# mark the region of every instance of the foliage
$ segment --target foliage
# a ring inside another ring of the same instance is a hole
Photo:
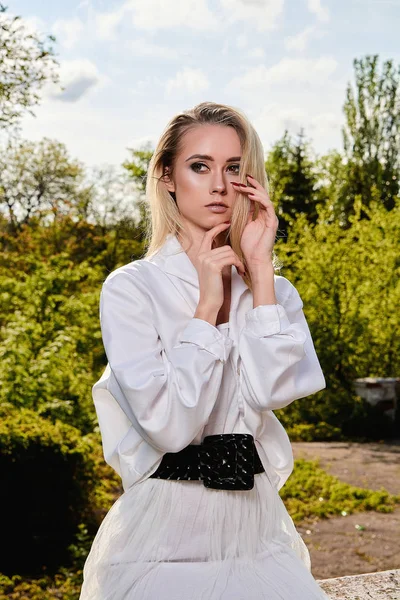
[[[1,288],[0,305],[3,316],[2,339],[0,354],[3,367],[0,377],[0,402],[9,402],[16,406],[34,409],[41,415],[53,420],[58,419],[78,427],[84,432],[94,431],[95,419],[91,396],[94,370],[100,370],[105,361],[98,321],[98,298],[101,278],[99,270],[89,266],[84,262],[76,266],[62,253],[48,263],[37,263],[31,273],[19,273],[18,278],[6,274],[0,275]]]
[[[307,519],[317,519],[341,514],[344,510],[345,514],[370,510],[381,512],[391,512],[400,502],[400,496],[391,495],[385,490],[374,491],[350,485],[342,482],[335,477],[328,474],[319,467],[319,461],[309,461],[297,458],[293,472],[279,493],[289,513],[295,522]]]
[[[287,427],[287,434],[292,442],[302,441],[306,442],[321,441],[341,441],[344,437],[340,428],[339,427],[335,427],[325,422],[315,423],[316,424],[304,423],[295,423]]]
[[[58,421],[51,423],[26,408],[16,409],[4,403],[0,408],[0,458],[3,489],[7,491],[1,495],[1,513],[8,516],[3,525],[3,534],[8,541],[7,552],[2,561],[3,569],[7,572],[21,571],[26,573],[39,572],[43,564],[50,568],[58,567],[68,561],[68,548],[77,532],[79,524],[84,522],[96,527],[93,511],[93,501],[97,480],[96,466],[93,456],[94,449],[92,439],[83,437],[79,430]]]
[[[58,63],[55,58],[54,51],[50,43],[55,41],[54,36],[47,36],[42,39],[40,35],[30,32],[19,16],[8,17],[6,13],[7,9],[4,5],[0,4],[0,129],[18,125],[23,115],[27,112],[33,115],[32,107],[38,104],[40,100],[40,91],[47,82],[59,83],[59,76],[56,70]]]
[[[0,575],[0,600],[79,600],[80,592],[82,581],[82,571],[78,570],[62,568],[55,577],[48,576],[44,576],[39,579],[26,579],[17,574],[11,577]]]
[[[10,139],[0,155],[0,204],[2,211],[8,214],[11,230],[20,230],[23,223],[29,223],[34,216],[44,222],[48,222],[66,215],[77,217],[84,211],[83,207],[90,201],[90,188],[85,187],[84,176],[85,172],[82,164],[70,158],[65,144],[45,138],[39,142],[34,142]]]
[[[139,192],[138,207],[140,214],[140,219],[138,225],[139,229],[142,233],[140,240],[144,240],[144,234],[148,217],[146,209],[145,191],[146,187],[146,180],[148,168],[153,152],[153,151],[149,142],[141,149],[130,149],[132,159],[124,161],[123,166],[127,171],[129,175],[135,183]]]
[[[346,159],[346,175],[339,205],[342,213],[349,214],[353,198],[360,194],[364,205],[369,206],[371,201],[378,198],[388,211],[394,207],[394,198],[399,195],[400,145],[400,67],[395,68],[391,59],[383,62],[382,73],[378,72],[378,55],[368,56],[362,59],[354,59],[355,80],[356,94],[350,84],[348,84],[344,109],[346,120],[343,130],[344,152]]]
[[[86,205],[84,214],[82,211],[82,217],[100,226],[104,235],[112,228],[120,228],[123,223],[131,223],[136,230],[135,234],[141,233],[136,223],[139,217],[139,212],[137,209],[137,199],[141,192],[140,186],[132,179],[127,171],[122,167],[116,167],[112,165],[107,165],[100,167],[92,167],[88,178],[92,192],[90,202]]]
[[[339,427],[345,435],[366,435],[385,436],[389,433],[387,421],[356,395],[353,386],[353,379],[363,377],[395,377],[400,372],[400,340],[397,313],[400,302],[400,261],[398,253],[400,199],[396,199],[394,209],[389,213],[379,201],[371,202],[370,207],[362,206],[369,218],[361,219],[361,203],[359,197],[354,203],[354,215],[351,219],[351,228],[344,230],[337,221],[329,221],[329,208],[320,209],[319,221],[314,226],[308,223],[305,215],[300,215],[293,226],[290,241],[279,246],[277,252],[284,265],[281,273],[295,284],[304,303],[304,312],[309,324],[314,343],[327,383],[326,389],[276,412],[286,427],[307,423],[325,422],[334,427]]]
[[[303,130],[301,130],[297,140],[293,142],[286,129],[283,137],[275,143],[266,160],[266,169],[269,181],[271,198],[276,204],[279,221],[279,236],[284,242],[291,233],[291,227],[298,214],[305,214],[309,223],[315,223],[318,216],[317,207],[320,203],[325,201],[325,196],[318,179],[310,145],[305,139]]]
[[[0,373],[0,402],[8,401],[17,406],[25,406],[52,420],[59,419],[79,428],[85,433],[91,432],[97,424],[91,394],[91,387],[107,363],[102,342],[99,320],[99,296],[102,283],[109,271],[141,254],[142,245],[129,238],[129,232],[121,227],[102,236],[100,227],[83,222],[76,224],[68,217],[46,225],[35,223],[24,225],[17,236],[3,230],[0,240],[4,250],[0,255],[0,301],[1,347],[0,352],[3,368]]]

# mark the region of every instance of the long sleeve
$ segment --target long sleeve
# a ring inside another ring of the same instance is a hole
[[[122,271],[108,278],[103,284],[100,299],[100,318],[103,342],[110,370],[107,386],[108,390],[117,401],[121,409],[146,441],[159,451],[168,452],[177,452],[189,444],[206,424],[217,398],[223,373],[223,364],[228,358],[233,341],[226,338],[211,323],[193,317],[179,335],[178,342],[167,353],[156,330],[152,316],[150,299],[134,275]]]
[[[241,387],[244,400],[253,408],[260,411],[283,408],[295,400],[312,394],[326,387],[325,379],[316,353],[308,325],[303,310],[303,303],[297,289],[284,277],[289,287],[289,292],[282,304],[270,305],[261,305],[248,311],[245,316],[245,325],[242,330],[239,342],[239,354],[241,361]]]

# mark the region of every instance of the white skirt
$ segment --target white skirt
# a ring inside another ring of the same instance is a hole
[[[276,488],[272,486],[267,473],[255,474],[255,485],[251,491],[231,491],[206,488],[201,481],[183,481],[149,478],[135,485],[120,496],[102,521],[85,563],[80,600],[325,600],[329,599],[312,576],[308,550],[285,507]]]

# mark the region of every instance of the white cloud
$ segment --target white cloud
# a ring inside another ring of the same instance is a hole
[[[236,46],[240,49],[244,48],[247,45],[248,41],[246,34],[239,34],[236,39]]]
[[[133,95],[143,95],[148,90],[150,90],[152,97],[154,94],[155,88],[158,87],[160,91],[160,94],[162,94],[162,86],[164,86],[164,81],[159,77],[155,75],[148,74],[143,79],[135,81],[130,92]]]
[[[128,142],[127,148],[131,149],[135,149],[135,150],[146,147],[149,145],[154,149],[158,141],[158,137],[155,135],[147,135],[141,137],[133,138]]]
[[[311,13],[316,15],[319,21],[324,22],[328,22],[330,19],[330,15],[329,10],[321,5],[321,0],[307,0],[307,3],[308,9]]]
[[[343,115],[336,114],[332,112],[322,113],[317,115],[312,118],[309,124],[309,130],[313,132],[320,134],[327,132],[331,130],[335,130],[339,131],[343,122]]]
[[[325,33],[317,30],[316,26],[313,25],[306,28],[302,31],[297,34],[292,36],[288,36],[284,41],[286,49],[291,50],[301,51],[305,50],[310,40],[314,37],[321,38]]]
[[[127,51],[130,52],[135,56],[158,58],[165,60],[177,60],[181,56],[187,54],[180,52],[171,46],[170,47],[154,44],[143,39],[128,40],[125,46]]]
[[[333,58],[329,57],[323,57],[316,59],[307,59],[303,58],[297,59],[284,58],[274,66],[267,70],[266,75],[266,79],[272,83],[289,83],[296,82],[314,84],[329,79],[330,75],[335,71],[338,65],[337,61]]]
[[[67,102],[75,102],[85,96],[90,89],[101,84],[105,84],[108,81],[106,77],[100,74],[95,64],[86,59],[79,59],[75,60],[66,60],[61,63],[60,72],[60,85],[66,89],[60,90],[59,86],[51,83],[46,86],[44,90],[44,95],[50,98]]]
[[[125,4],[117,10],[103,13],[96,13],[94,18],[96,31],[96,36],[100,39],[106,41],[116,40],[116,34],[117,28],[124,16],[126,11]]]
[[[213,30],[218,27],[216,16],[210,11],[206,0],[176,0],[172,3],[165,2],[165,0],[127,0],[125,7],[133,12],[132,17],[133,23],[136,28],[151,31],[162,29],[168,29],[182,27],[201,30]]]
[[[262,47],[258,47],[248,51],[247,56],[250,58],[264,58],[265,56],[265,51]]]
[[[293,133],[297,131],[304,123],[305,113],[300,107],[284,107],[277,103],[271,103],[263,108],[257,117],[253,121],[254,126],[263,138],[269,138],[272,144],[276,139],[282,135],[285,129]]]
[[[196,69],[185,67],[176,74],[174,78],[167,81],[166,88],[166,92],[168,95],[176,91],[181,92],[197,93],[205,90],[209,88],[209,81],[205,73],[200,69]]]
[[[259,91],[263,89],[270,92],[270,86],[275,85],[296,84],[296,83],[308,86],[313,85],[318,85],[329,79],[330,75],[335,71],[338,65],[334,58],[327,57],[323,57],[318,59],[310,59],[302,58],[296,59],[284,58],[275,65],[269,68],[264,65],[260,65],[249,69],[244,73],[230,81],[227,86],[227,90],[236,89],[241,89],[244,91]]]
[[[82,35],[84,28],[84,23],[77,17],[69,19],[63,19],[55,21],[52,27],[52,30],[57,38],[60,37],[60,42],[65,48],[70,49],[75,46],[80,39]]]
[[[249,20],[254,29],[261,32],[276,29],[278,26],[278,18],[283,14],[284,0],[220,0],[222,6],[225,11],[224,19],[229,25],[237,22],[242,23]]]
[[[56,139],[65,144],[71,156],[77,158],[90,166],[105,164],[120,164],[130,156],[127,151],[128,141],[145,134],[147,130],[152,127],[149,119],[148,126],[144,125],[142,115],[123,115],[116,111],[110,116],[110,110],[97,110],[91,99],[86,96],[79,104],[73,103],[62,103],[47,99],[35,110],[36,118],[26,114],[24,121],[24,136],[29,139],[38,141],[44,137]]]
[[[118,26],[129,15],[135,28],[139,30],[153,31],[183,28],[206,32],[217,32],[237,22],[249,21],[258,32],[276,29],[278,25],[278,20],[283,12],[284,0],[220,0],[222,11],[218,12],[210,10],[208,0],[174,0],[173,5],[161,0],[126,0],[117,10],[102,13],[98,12],[95,17],[96,28],[98,37],[104,40],[115,40]],[[239,47],[247,41],[238,41]],[[211,2],[211,6],[216,4]]]
[[[135,29],[148,31],[153,31],[183,27],[203,31],[215,30],[219,27],[216,16],[208,9],[207,0],[175,0],[173,5],[161,0],[126,0],[120,7],[113,11],[95,14],[96,33],[98,38],[104,40],[116,40],[118,26],[129,17]]]
[[[274,102],[262,108],[258,115],[252,121],[263,142],[264,149],[267,151],[283,135],[285,128],[293,136],[298,134],[303,127],[306,135],[306,136],[312,140],[314,146],[324,147],[327,137],[332,140],[336,139],[339,146],[341,137],[341,126],[343,118],[338,109],[337,113],[331,112],[319,113],[314,110],[317,107],[304,106],[292,105],[284,106],[280,103]]]

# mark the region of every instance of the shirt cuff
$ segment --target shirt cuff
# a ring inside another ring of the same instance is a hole
[[[227,336],[225,337],[217,328],[207,321],[197,318],[192,318],[185,330],[181,333],[178,342],[188,342],[196,345],[206,350],[223,362],[226,362],[229,356],[233,344],[233,340]]]
[[[245,316],[245,321],[247,330],[257,337],[264,337],[283,332],[290,324],[285,308],[279,304],[275,304],[271,305],[260,305],[248,311]]]

